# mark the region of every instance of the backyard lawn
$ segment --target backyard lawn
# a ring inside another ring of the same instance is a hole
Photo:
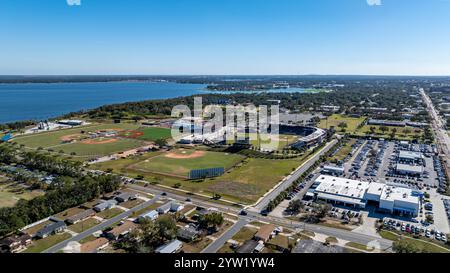
[[[61,233],[63,234],[58,234],[50,236],[46,238],[33,241],[32,245],[26,250],[25,249],[24,253],[39,253],[67,239],[71,238],[71,235],[68,233]]]

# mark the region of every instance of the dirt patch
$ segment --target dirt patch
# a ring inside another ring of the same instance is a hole
[[[117,141],[117,139],[111,138],[98,138],[94,139],[91,139],[85,140],[81,142],[82,144],[93,145],[99,145],[104,144],[113,143]]]
[[[189,159],[202,157],[206,154],[205,153],[204,151],[196,151],[190,154],[185,154],[177,152],[170,152],[166,154],[165,155],[166,158],[179,159]]]
[[[70,135],[66,135],[61,137],[60,140],[65,141],[74,141],[79,140],[84,136],[81,134],[72,134]]]
[[[233,196],[239,197],[245,199],[249,201],[255,200],[259,197],[260,189],[255,185],[236,182],[230,181],[220,181],[209,186],[208,185],[208,190],[212,192],[216,192]]]
[[[130,131],[124,131],[120,133],[120,136],[123,137],[129,138],[136,139],[143,136],[144,134],[144,132],[132,130],[128,130]]]

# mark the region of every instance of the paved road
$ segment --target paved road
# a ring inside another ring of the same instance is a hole
[[[337,140],[333,140],[326,145],[322,150],[309,159],[298,169],[274,189],[268,194],[262,198],[254,208],[259,211],[263,210],[267,206],[270,201],[280,194],[280,193],[288,188],[294,182],[318,160],[319,160],[321,156],[327,152],[332,147],[337,143]]]
[[[424,101],[427,105],[427,108],[432,117],[432,127],[435,134],[438,146],[439,152],[443,157],[446,170],[447,173],[450,173],[450,161],[447,159],[450,159],[450,138],[445,128],[445,124],[440,117],[427,93],[422,89],[420,91]]]
[[[277,225],[284,226],[293,229],[298,229],[311,231],[322,234],[342,239],[348,241],[358,243],[365,245],[370,243],[374,245],[379,245],[379,248],[386,250],[390,249],[392,246],[392,241],[385,239],[381,239],[374,236],[354,232],[347,230],[329,227],[313,224],[308,224],[301,222],[288,220],[283,218],[268,216],[269,217],[264,217],[258,214],[252,213],[254,212],[250,212],[246,218],[253,220],[258,220],[271,223]]]
[[[102,230],[112,225],[117,222],[129,217],[133,212],[138,211],[147,207],[155,203],[160,197],[156,197],[133,208],[114,217],[103,222],[98,225],[78,234],[77,235],[55,245],[42,252],[45,253],[53,253],[57,252],[65,247],[69,242],[74,241],[79,241],[87,237],[95,232]]]
[[[248,216],[239,216],[240,220],[246,220],[247,222],[254,221],[258,221],[269,222],[278,225],[294,229],[303,229],[346,240],[366,245],[370,242],[377,241],[382,249],[389,249],[392,245],[392,241],[382,239],[372,236],[353,232],[346,230],[305,223],[293,221],[278,217],[265,217],[256,212],[248,211]],[[222,212],[238,214],[240,209],[235,208],[224,205],[214,203],[193,198],[191,198],[194,205],[210,208],[215,208]],[[144,187],[136,185],[130,185],[129,187],[133,189],[155,194],[160,194],[161,191],[150,187]],[[185,197],[171,193],[167,193],[167,197],[184,202]],[[235,231],[229,238],[225,237],[224,239],[219,238],[218,240],[222,240],[223,244],[218,249],[238,231]],[[211,246],[211,248],[206,248],[205,251],[209,251],[216,248]],[[245,224],[240,223],[241,227],[245,225]],[[229,231],[233,233],[233,230]],[[222,236],[225,236],[225,232]],[[220,243],[215,243],[216,245]]]
[[[230,239],[244,227],[249,221],[246,219],[240,219],[229,229],[225,232],[222,235],[200,252],[202,253],[215,253]]]
[[[186,202],[187,196],[184,196],[173,193],[159,189],[157,189],[150,185],[147,187],[140,186],[135,184],[128,184],[127,187],[134,190],[149,193],[155,195],[160,195],[164,192],[166,195],[166,197],[182,202]],[[240,212],[241,208],[238,208],[222,204],[207,201],[193,197],[188,197],[191,199],[191,203],[197,206],[200,206],[208,208],[216,208],[222,211],[222,212],[226,212],[236,214]]]

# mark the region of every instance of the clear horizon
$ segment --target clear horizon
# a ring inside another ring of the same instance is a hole
[[[346,1],[324,0],[269,0],[265,1],[249,0],[218,0],[212,1],[190,0],[180,1],[174,0],[132,1],[82,0],[80,6],[69,6],[66,0],[4,0],[0,12],[0,34],[5,39],[0,45],[0,75],[44,76],[49,75],[154,75],[158,76],[183,75],[232,75],[261,76],[265,75],[372,76],[450,76],[450,53],[447,48],[450,43],[450,0],[350,0]]]

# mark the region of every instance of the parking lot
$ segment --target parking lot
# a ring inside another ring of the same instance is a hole
[[[386,217],[383,220],[383,229],[389,230],[393,230],[417,236],[422,236],[442,242],[447,243],[447,235],[443,232],[431,226],[425,226],[419,223],[413,224],[407,222]]]

